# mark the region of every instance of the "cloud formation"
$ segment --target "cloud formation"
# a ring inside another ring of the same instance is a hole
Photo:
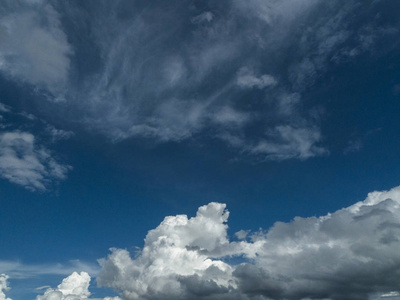
[[[0,177],[6,179],[11,182],[22,186],[31,191],[46,191],[51,184],[66,179],[68,173],[73,167],[60,163],[54,158],[54,154],[43,144],[43,141],[39,141],[35,135],[25,129],[31,127],[37,119],[34,115],[19,114],[15,113],[10,107],[0,103]],[[65,139],[71,137],[74,133],[58,129],[44,121],[45,132],[50,136],[53,141],[64,138]],[[15,118],[21,119],[20,123],[15,122]],[[37,122],[43,126],[42,122]],[[18,127],[25,128],[22,130]]]
[[[67,38],[61,26],[60,17],[51,4],[47,1],[33,1],[21,0],[13,1],[7,0],[0,3],[0,72],[6,76],[47,90],[56,95],[55,99],[61,99],[60,95],[56,94],[61,92],[67,83],[70,60],[69,56],[73,53],[68,43]]]
[[[75,272],[63,280],[61,284],[55,289],[50,288],[45,291],[44,295],[40,295],[36,297],[36,300],[54,300],[81,299],[85,299],[89,297],[91,293],[88,290],[90,282],[90,276],[85,272],[77,273]]]
[[[277,222],[267,231],[249,233],[240,231],[237,235],[242,240],[230,242],[227,235],[227,221],[229,214],[222,203],[213,203],[200,207],[195,217],[188,218],[185,214],[167,218],[155,229],[148,232],[143,249],[131,257],[127,250],[113,249],[107,259],[100,261],[102,268],[97,280],[100,285],[112,287],[120,292],[123,299],[310,299],[367,299],[371,297],[394,295],[400,290],[400,186],[388,191],[370,193],[365,200],[322,217],[296,218],[290,223]],[[236,265],[228,262],[233,256],[245,262]]]
[[[4,274],[0,274],[0,300],[11,300],[10,298],[6,298],[5,292],[9,290],[9,288],[7,282],[8,276]]]
[[[43,147],[37,145],[34,135],[30,133],[18,131],[13,131],[9,132],[0,132],[0,169],[1,177],[6,179],[13,183],[21,185],[31,191],[45,191],[47,185],[54,181],[62,180],[66,178],[67,174],[71,167],[66,165],[59,164],[52,156],[49,150]]]
[[[47,288],[43,295],[38,295],[34,300],[79,300],[88,299],[91,294],[89,288],[91,278],[88,273],[84,272],[73,272],[72,274],[62,280],[62,282],[55,288]],[[4,292],[9,290],[7,283],[8,276],[4,274],[0,274],[0,300],[13,300],[10,298],[6,298]],[[95,300],[122,300],[118,297],[107,297],[103,298],[91,298],[89,299]]]
[[[59,117],[104,134],[114,141],[135,137],[144,137],[158,142],[181,141],[196,136],[221,139],[237,149],[240,153],[280,160],[294,158],[304,159],[328,153],[324,141],[319,118],[314,118],[315,106],[304,98],[304,94],[317,84],[320,78],[340,65],[367,53],[372,56],[385,49],[376,47],[381,41],[398,34],[398,24],[390,18],[380,17],[391,4],[381,1],[329,1],[308,0],[304,1],[247,1],[237,0],[224,3],[208,2],[201,6],[195,1],[176,3],[157,1],[150,4],[146,1],[90,2],[83,4],[78,1],[20,1],[3,1],[1,20],[0,72],[8,78],[50,91],[53,96],[45,99],[67,100],[49,114],[64,112]],[[289,95],[296,95],[296,103],[286,101]],[[219,122],[227,116],[227,112],[234,112],[229,115],[229,122]],[[261,135],[253,134],[254,128],[259,128]],[[296,142],[286,139],[288,133]],[[323,98],[318,105],[325,104]]]
[[[100,270],[98,264],[91,264],[77,260],[73,260],[66,263],[46,264],[25,264],[18,261],[14,261],[0,260],[0,269],[9,276],[14,279],[21,279],[32,278],[41,276],[46,275],[59,275],[66,276],[72,273],[77,270],[83,271],[93,276],[95,276]]]

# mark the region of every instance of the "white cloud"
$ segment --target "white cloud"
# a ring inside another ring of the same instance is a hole
[[[61,23],[59,19],[59,15],[47,1],[3,1],[0,5],[0,72],[14,79],[23,81],[41,88],[45,88],[54,93],[62,91],[67,82],[70,62],[69,56],[73,52],[61,27]]]
[[[189,219],[184,214],[166,218],[156,229],[149,231],[143,249],[132,258],[127,250],[114,249],[107,259],[100,261],[103,268],[97,279],[100,285],[112,287],[120,291],[123,299],[301,299],[364,299],[389,295],[396,295],[400,289],[398,282],[400,274],[400,186],[389,191],[370,193],[366,199],[353,205],[322,217],[296,218],[290,223],[277,222],[271,229],[254,233],[249,235],[250,241],[229,242],[226,231],[228,215],[224,204],[213,203],[200,207],[195,217]],[[238,265],[230,265],[223,260],[232,256],[242,256],[246,262]],[[247,232],[240,232],[239,236],[245,239]]]
[[[4,274],[0,274],[0,300],[13,300],[9,298],[6,298],[6,296],[4,292],[8,291],[9,289],[7,282],[8,276]]]
[[[253,146],[249,147],[249,151],[254,154],[263,154],[267,159],[276,160],[282,160],[291,158],[306,159],[311,157],[323,155],[328,153],[328,151],[322,147],[316,146],[321,140],[321,135],[319,129],[314,127],[295,128],[295,127],[288,125],[282,125],[275,128],[267,133],[268,138],[259,142]]]
[[[21,185],[26,188],[33,191],[45,191],[51,182],[65,179],[71,167],[67,165],[63,165],[57,162],[52,156],[49,150],[43,147],[37,145],[34,136],[30,133],[19,131],[13,131],[9,132],[0,132],[0,169],[1,177],[6,179],[13,183]]]
[[[64,279],[60,285],[55,289],[50,288],[45,291],[44,295],[40,295],[36,297],[36,300],[62,300],[75,299],[73,300],[87,299],[91,294],[88,290],[91,278],[86,272],[82,272],[79,274],[75,272],[68,277]]]
[[[88,273],[84,272],[78,273],[74,271],[71,275],[64,279],[58,286],[56,289],[48,288],[43,295],[38,295],[35,300],[77,300],[88,299],[91,294],[89,291],[89,286],[91,278]],[[118,297],[106,297],[101,299],[99,298],[89,298],[95,300],[122,300]]]
[[[43,295],[38,295],[34,300],[79,300],[88,299],[91,294],[89,288],[91,278],[88,273],[84,272],[74,272],[62,280],[62,281],[56,288],[52,288],[46,285],[35,289],[39,291],[45,289],[46,289]],[[13,300],[9,298],[6,298],[5,292],[10,290],[7,283],[9,276],[4,274],[0,274],[0,300]],[[106,297],[104,298],[91,298],[89,299],[96,300],[122,300],[118,297]]]
[[[201,292],[204,296],[227,291],[232,288],[231,275],[232,267],[220,260],[210,258],[219,252],[220,247],[229,243],[226,234],[227,225],[225,223],[229,214],[225,210],[225,204],[211,203],[209,205],[200,207],[195,218],[188,219],[184,214],[173,217],[166,217],[162,223],[155,229],[150,231],[146,237],[144,247],[136,259],[132,259],[126,250],[112,249],[112,254],[105,260],[100,261],[103,268],[97,279],[98,284],[105,286],[111,286],[118,290],[122,290],[122,297],[126,299],[159,298],[161,294],[167,299],[187,299],[199,292],[195,289],[204,288]]]

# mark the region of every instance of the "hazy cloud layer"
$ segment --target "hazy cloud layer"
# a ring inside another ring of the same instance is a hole
[[[242,231],[237,234],[241,241],[229,241],[226,230],[229,213],[225,209],[225,204],[213,203],[200,207],[195,217],[189,219],[185,214],[167,218],[155,229],[148,232],[143,249],[132,257],[128,251],[121,249],[113,249],[107,259],[99,261],[103,268],[97,279],[100,285],[112,287],[121,292],[122,299],[315,299],[366,299],[383,295],[395,295],[400,289],[400,186],[389,191],[370,193],[366,200],[322,217],[296,218],[290,223],[277,222],[271,229],[248,234]],[[228,262],[233,257],[240,258],[246,262],[236,265]]]
[[[6,1],[2,3],[1,20],[0,72],[6,76],[50,91],[52,96],[45,99],[68,101],[60,104],[60,116],[67,121],[73,120],[116,141],[132,137],[144,137],[159,141],[179,141],[197,136],[222,139],[241,153],[279,160],[293,158],[303,159],[328,153],[323,141],[319,118],[315,118],[314,104],[308,103],[303,96],[327,72],[366,53],[372,56],[384,50],[376,47],[379,42],[398,35],[398,23],[388,18],[383,20],[382,13],[391,3],[383,1],[321,1],[317,0],[295,1],[289,0],[206,2],[201,6],[195,2],[100,1],[92,2],[69,1]],[[296,102],[288,101],[295,94]],[[257,128],[257,134],[253,134],[253,128]],[[61,109],[67,104],[68,110]]]
[[[42,264],[25,264],[21,262],[17,261],[12,261],[0,260],[0,270],[5,273],[9,276],[14,279],[21,279],[32,278],[41,276],[46,275],[59,275],[66,276],[72,273],[77,270],[84,271],[92,276],[96,276],[100,269],[97,264],[91,264],[87,263],[77,260],[73,260],[66,263]]]

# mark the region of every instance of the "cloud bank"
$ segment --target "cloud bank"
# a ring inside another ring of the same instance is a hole
[[[148,232],[143,249],[131,255],[127,250],[113,248],[107,258],[98,260],[102,268],[96,279],[99,286],[113,287],[121,296],[103,300],[164,299],[238,299],[242,300],[259,299],[371,299],[400,297],[400,186],[387,191],[369,193],[365,200],[321,217],[295,218],[290,223],[276,222],[269,230],[254,232],[242,230],[235,234],[238,239],[230,240],[227,233],[229,213],[225,204],[213,202],[200,207],[195,217],[189,218],[185,215],[167,216],[158,227]],[[79,300],[90,298],[89,286],[90,276],[85,272],[74,272],[56,288],[48,288],[43,295],[37,296],[36,300]],[[0,278],[0,300],[10,300],[4,293],[8,291],[7,276],[3,274]]]
[[[127,250],[113,249],[107,259],[100,261],[102,268],[97,280],[100,285],[112,287],[121,293],[122,299],[322,299],[365,299],[399,291],[400,263],[400,186],[389,191],[370,193],[366,199],[353,205],[322,217],[296,218],[290,223],[277,222],[267,231],[261,231],[244,235],[239,231],[240,241],[229,241],[227,234],[227,221],[229,214],[222,203],[213,203],[200,207],[195,217],[189,218],[184,214],[166,218],[158,227],[150,231],[146,237],[143,249],[131,257]],[[228,263],[235,257],[245,262],[238,264]]]

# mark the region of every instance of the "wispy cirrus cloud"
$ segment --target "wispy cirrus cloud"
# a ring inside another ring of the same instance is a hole
[[[0,269],[9,276],[15,279],[23,279],[46,275],[61,275],[65,276],[69,275],[75,271],[83,271],[93,276],[96,276],[100,270],[99,266],[96,264],[92,264],[84,262],[77,260],[72,260],[68,262],[64,263],[34,264],[26,264],[22,262],[18,261],[12,261],[0,260]]]
[[[304,159],[328,153],[323,139],[324,133],[321,129],[322,118],[317,121],[312,115],[315,105],[324,106],[324,99],[312,104],[304,99],[304,95],[329,71],[366,53],[372,56],[383,50],[377,47],[378,41],[398,34],[398,24],[390,18],[384,20],[379,17],[388,3],[368,0],[366,4],[355,1],[336,1],[325,2],[316,0],[298,1],[238,1],[224,3],[208,3],[203,6],[194,3],[137,2],[133,4],[129,1],[87,3],[50,1],[5,3],[10,8],[8,14],[3,13],[3,63],[1,71],[5,76],[47,89],[58,99],[66,99],[68,110],[52,110],[50,114],[57,114],[67,122],[73,121],[94,131],[103,133],[114,141],[135,137],[144,137],[157,141],[181,141],[197,136],[221,139],[236,147],[239,153],[280,160],[293,158]],[[287,95],[296,95],[296,102],[288,101]],[[65,92],[55,92],[60,85],[66,88]],[[19,71],[22,66],[29,66],[29,72]],[[38,22],[39,13],[47,22]],[[290,141],[286,138],[288,130],[284,128],[290,128]],[[51,54],[43,55],[46,49],[52,49]],[[261,134],[253,134],[254,128],[258,128]],[[14,46],[16,39],[23,42]]]

